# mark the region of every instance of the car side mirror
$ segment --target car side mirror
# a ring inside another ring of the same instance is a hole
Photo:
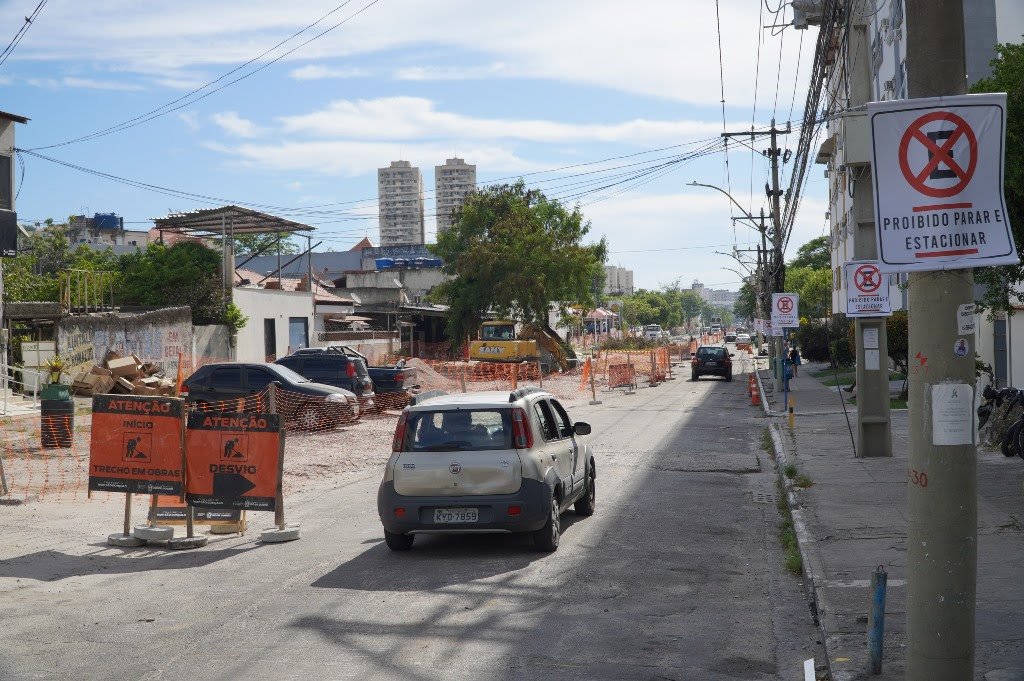
[[[735,357],[735,353],[730,353],[730,357]]]
[[[583,422],[576,422],[573,427],[574,434],[582,436],[586,435],[590,435],[592,431],[590,424]]]

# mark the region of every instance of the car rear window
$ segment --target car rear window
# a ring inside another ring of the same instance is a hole
[[[477,410],[447,410],[410,412],[406,440],[403,450],[413,452],[462,451],[512,449],[511,409],[481,409]]]
[[[713,348],[703,347],[699,348],[697,354],[701,357],[724,357],[726,352],[724,348]]]

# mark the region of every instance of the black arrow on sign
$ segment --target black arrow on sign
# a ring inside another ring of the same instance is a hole
[[[255,487],[254,483],[244,476],[236,473],[215,473],[213,484],[213,496],[225,500],[233,500],[241,496]]]

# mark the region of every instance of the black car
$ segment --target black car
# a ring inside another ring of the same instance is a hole
[[[311,381],[284,366],[265,363],[216,363],[202,366],[183,382],[181,394],[188,402],[200,409],[221,408],[228,411],[235,411],[234,401],[263,393],[272,382],[277,382],[280,390],[276,407],[287,422],[295,422],[300,429],[313,430],[324,427],[332,428],[345,421],[353,421],[359,418],[360,408],[357,396],[348,390]]]
[[[362,359],[335,352],[328,351],[322,348],[306,348],[279,359],[275,363],[288,368],[309,380],[318,383],[342,388],[355,394],[358,398],[363,412],[369,412],[375,408],[375,395],[374,386],[365,363]]]
[[[724,346],[700,346],[692,358],[691,380],[697,381],[701,375],[708,374],[722,376],[727,381],[732,381],[732,356]]]

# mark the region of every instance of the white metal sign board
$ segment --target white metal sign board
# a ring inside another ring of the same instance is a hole
[[[887,274],[882,273],[877,261],[852,261],[846,264],[846,279],[847,301],[846,316],[851,317],[875,317],[892,315],[889,297],[889,279]]]
[[[873,150],[874,194],[877,240],[881,270],[892,272],[961,269],[1019,262],[1006,210],[1003,187],[1006,127],[1006,94],[979,94],[966,96],[872,102],[868,104]]]
[[[773,329],[779,329],[781,334],[781,329],[788,327],[798,327],[799,323],[798,308],[799,296],[793,293],[773,293],[772,299],[771,322]]]

